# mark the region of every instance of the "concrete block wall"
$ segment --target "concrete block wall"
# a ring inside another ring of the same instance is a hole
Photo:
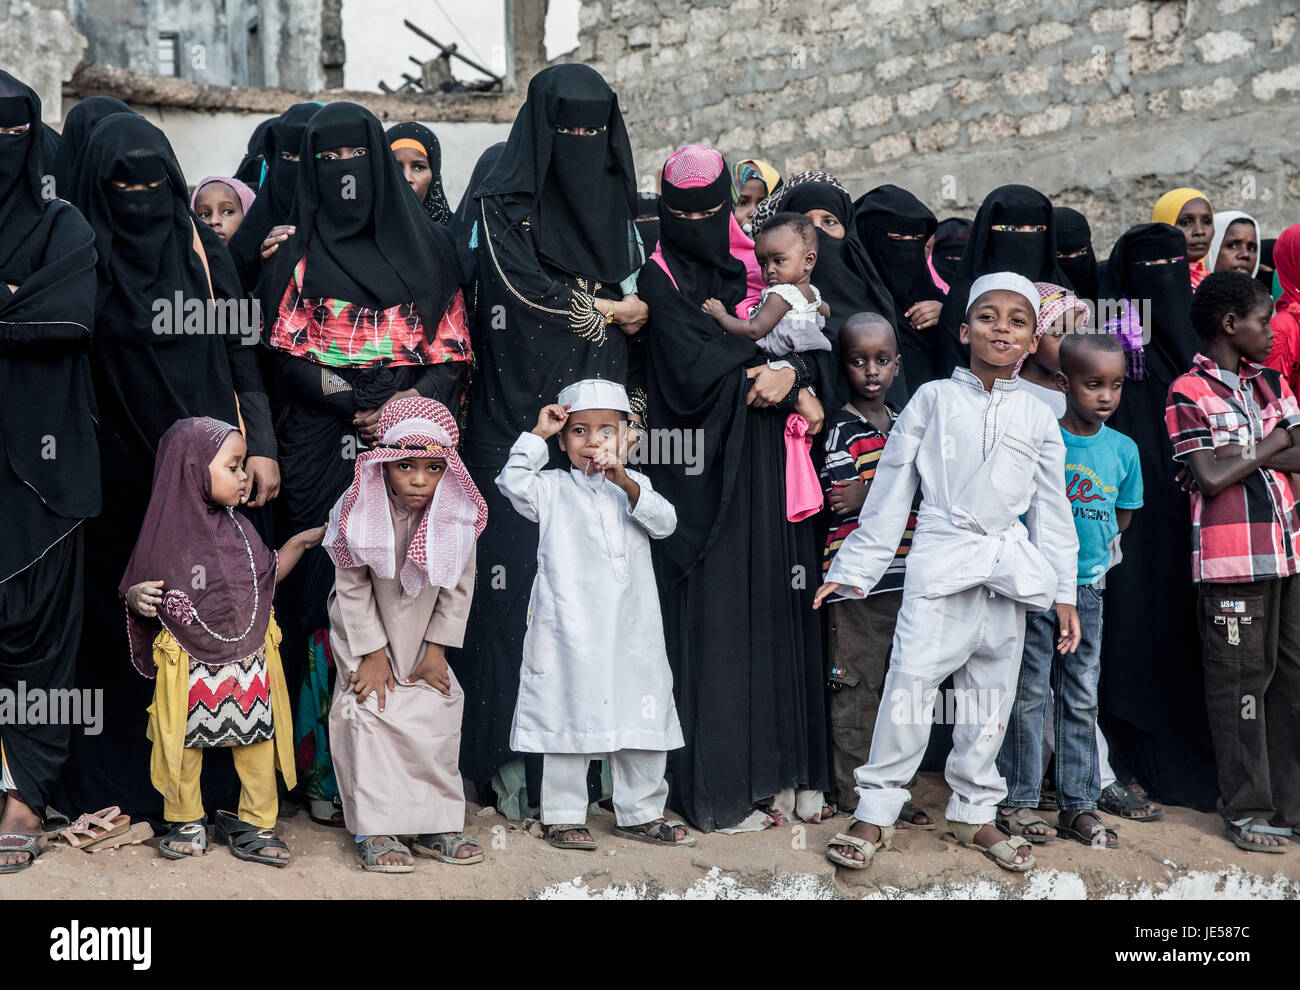
[[[634,144],[642,189],[652,189],[663,160],[677,145],[693,142],[715,145],[730,158],[766,157],[786,173],[820,167],[837,174],[855,195],[888,181],[910,188],[940,216],[971,215],[989,189],[1007,182],[1034,184],[1057,203],[1082,209],[1091,220],[1100,255],[1127,226],[1148,220],[1156,196],[1177,185],[1198,185],[1212,196],[1216,209],[1242,209],[1256,216],[1269,237],[1300,216],[1300,43],[1297,5],[1291,0],[1080,0],[1068,5],[1041,0],[583,0],[578,58],[598,67],[618,93]]]

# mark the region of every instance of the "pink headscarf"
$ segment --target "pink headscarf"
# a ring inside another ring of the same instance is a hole
[[[448,410],[435,400],[417,397],[394,400],[383,408],[378,423],[380,442],[357,457],[352,485],[332,508],[323,547],[338,567],[368,566],[380,577],[392,579],[396,566],[395,534],[389,509],[388,487],[382,464],[412,457],[438,457],[446,460],[446,470],[410,541],[401,575],[403,591],[415,596],[423,586],[456,587],[487,520],[487,507],[457,452],[458,430]]]
[[[1091,317],[1091,309],[1088,303],[1077,298],[1071,290],[1057,284],[1042,282],[1034,282],[1040,297],[1040,304],[1037,322],[1036,336],[1041,336],[1066,312],[1073,310],[1081,313],[1085,324]]]
[[[670,155],[664,165],[663,174],[664,181],[678,188],[696,188],[709,185],[716,180],[726,166],[721,152],[707,146],[687,145]],[[729,237],[729,253],[746,267],[746,298],[736,306],[736,316],[747,320],[751,309],[759,300],[764,284],[754,251],[754,243],[741,229],[733,215],[730,222]],[[678,288],[676,280],[669,269],[660,244],[651,257],[667,275],[674,288]]]
[[[199,193],[205,186],[214,182],[220,182],[230,187],[237,195],[241,203],[243,212],[246,216],[257,194],[244,182],[234,178],[215,176],[209,176],[200,181],[195,187],[190,202],[190,210],[196,210],[196,204]]]

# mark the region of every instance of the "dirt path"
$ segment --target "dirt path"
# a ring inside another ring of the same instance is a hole
[[[92,855],[58,844],[24,873],[0,878],[0,898],[172,898],[287,897],[321,899],[407,898],[650,897],[1076,897],[1300,897],[1300,847],[1281,855],[1248,853],[1232,846],[1218,817],[1172,807],[1160,823],[1123,823],[1118,850],[1098,850],[1065,839],[1036,849],[1039,868],[1024,877],[1007,873],[979,855],[943,842],[938,831],[900,831],[893,850],[882,852],[868,871],[837,870],[822,855],[826,840],[846,824],[844,815],[815,826],[796,825],[739,835],[702,835],[694,848],[661,848],[615,836],[613,814],[604,813],[590,822],[601,848],[595,852],[561,851],[510,825],[492,810],[471,807],[466,829],[486,848],[484,864],[457,868],[421,858],[413,875],[365,874],[349,855],[350,835],[312,823],[303,810],[281,820],[281,831],[293,851],[293,863],[282,870],[236,861],[225,847],[213,848],[201,861],[175,862],[160,858],[152,844]],[[913,799],[939,817],[949,793],[937,775],[924,774]]]

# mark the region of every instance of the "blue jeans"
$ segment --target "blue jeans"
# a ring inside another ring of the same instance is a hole
[[[1009,791],[1004,807],[1037,807],[1043,778],[1043,737],[1049,684],[1054,695],[1055,769],[1059,807],[1064,811],[1096,809],[1101,790],[1096,738],[1103,602],[1101,589],[1090,585],[1078,587],[1077,606],[1082,636],[1077,652],[1064,655],[1056,653],[1057,610],[1027,613],[1025,640],[1015,702],[997,765]]]

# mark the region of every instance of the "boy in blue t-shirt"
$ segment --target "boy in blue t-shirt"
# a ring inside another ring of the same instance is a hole
[[[1043,778],[1043,735],[1049,683],[1054,694],[1055,772],[1060,811],[1057,832],[1089,845],[1113,847],[1118,844],[1116,833],[1103,825],[1096,812],[1101,790],[1096,728],[1102,623],[1102,581],[1112,562],[1112,547],[1142,503],[1142,480],[1137,447],[1131,439],[1103,425],[1117,408],[1125,375],[1125,355],[1119,339],[1106,333],[1069,333],[1061,345],[1059,383],[1066,396],[1067,410],[1059,422],[1065,449],[1065,481],[1079,543],[1077,607],[1082,634],[1078,651],[1065,656],[1055,651],[1055,611],[1029,612],[1016,700],[997,766],[1007,781],[1008,797],[998,816],[1006,829],[1033,842],[1049,841],[1056,836],[1027,810],[1037,807]]]

